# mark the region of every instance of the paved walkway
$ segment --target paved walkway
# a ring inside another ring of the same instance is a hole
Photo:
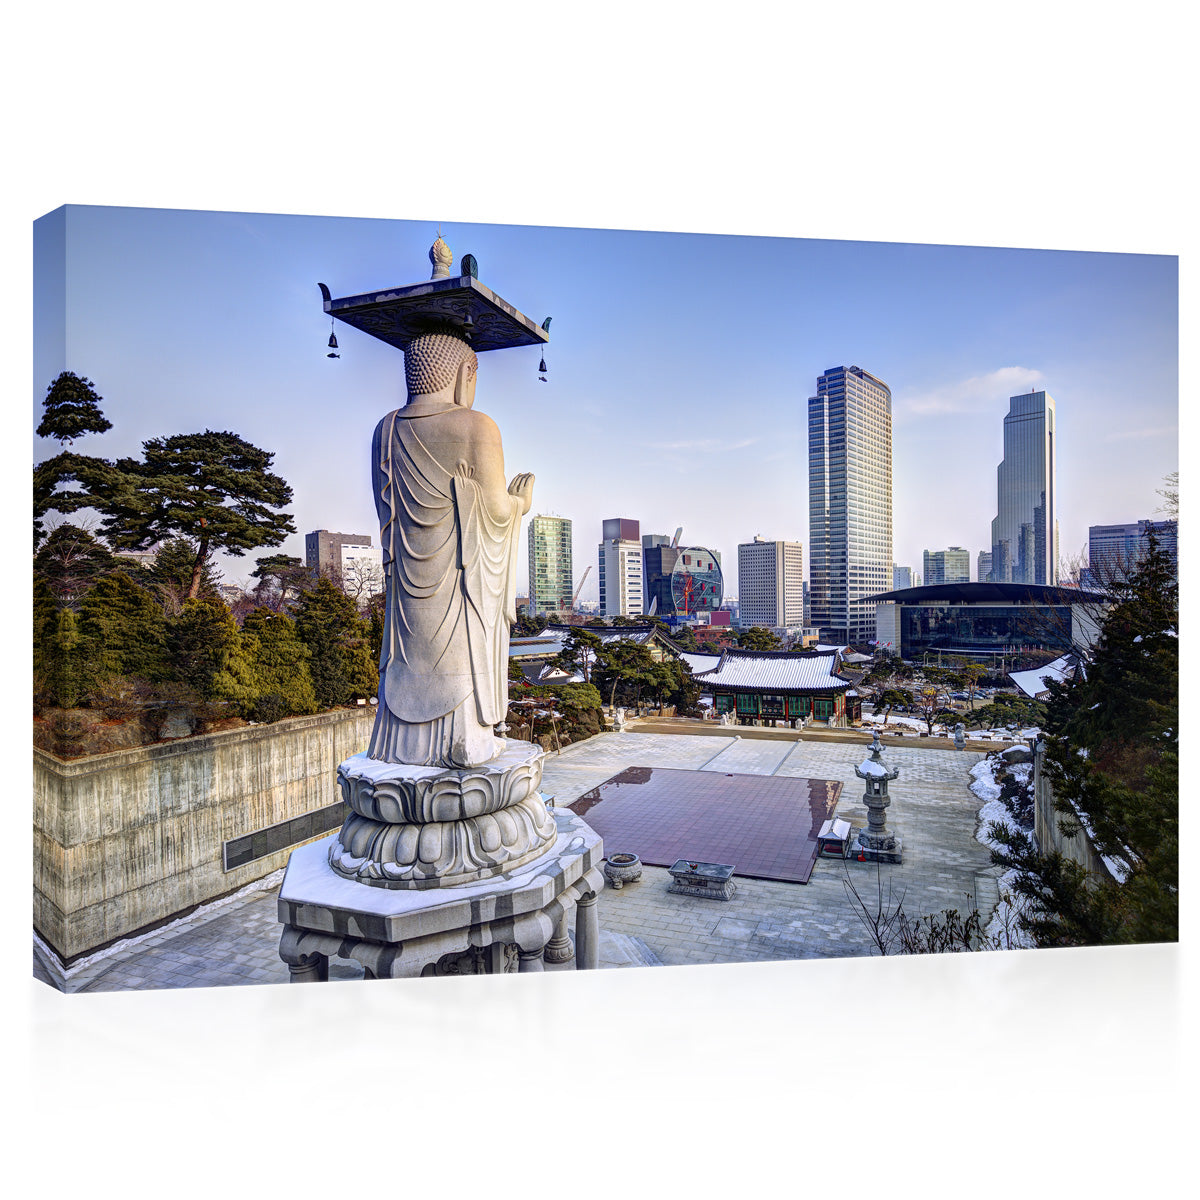
[[[669,875],[662,868],[646,867],[641,881],[617,891],[607,887],[599,898],[602,968],[625,968],[645,965],[855,956],[872,953],[869,935],[853,915],[843,880],[849,877],[869,901],[880,887],[912,915],[978,904],[985,918],[995,902],[997,869],[990,866],[987,850],[974,839],[978,802],[968,789],[968,771],[983,755],[940,748],[888,746],[884,757],[901,772],[891,787],[889,822],[904,839],[904,864],[888,866],[819,860],[808,885],[736,878],[738,891],[728,903],[668,894]],[[277,875],[259,890],[190,917],[69,974],[65,991],[96,991],[286,983],[289,972],[276,953],[280,929],[276,913]],[[801,740],[782,756],[777,740],[648,733],[603,734],[548,757],[542,788],[563,806],[626,767],[635,765],[722,770],[735,763],[738,772],[838,780],[844,785],[836,811],[860,826],[866,822],[861,783],[852,770],[866,755],[862,744]],[[350,960],[330,960],[330,980],[362,978],[361,968]],[[35,948],[35,975],[48,982],[50,977]]]

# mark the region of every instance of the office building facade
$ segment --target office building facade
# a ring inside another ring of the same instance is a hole
[[[839,644],[869,643],[875,639],[874,608],[861,599],[889,589],[892,582],[892,438],[890,390],[885,383],[856,366],[830,368],[817,380],[817,394],[808,401],[809,464],[809,575],[812,625],[820,628],[822,640]]]
[[[905,566],[898,566],[893,563],[892,574],[892,584],[893,590],[908,588],[913,586],[913,577],[912,568]]]
[[[798,629],[804,626],[803,549],[801,543],[786,541],[768,541],[756,536],[753,541],[738,545],[738,587],[739,623],[743,628],[758,626],[769,629]]]
[[[1136,522],[1117,525],[1089,526],[1088,566],[1081,581],[1082,586],[1105,587],[1116,578],[1135,567],[1147,550],[1151,531],[1160,547],[1177,566],[1177,521],[1140,520]]]
[[[306,565],[309,571],[315,575],[324,575],[340,577],[345,563],[363,557],[379,562],[381,570],[382,561],[380,548],[374,547],[375,554],[365,554],[373,548],[371,535],[347,534],[320,529],[305,535]]]
[[[923,551],[924,585],[932,585],[944,583],[967,582],[970,576],[970,556],[968,551],[960,547],[951,547],[945,551]]]
[[[638,617],[644,614],[643,565],[639,521],[625,518],[613,518],[602,521],[602,540],[598,548],[600,615],[604,617],[619,616]]]
[[[1043,390],[1010,397],[1010,411],[1004,418],[1003,458],[997,469],[997,515],[991,524],[992,564],[989,582],[1056,585],[1058,574],[1056,500],[1056,413],[1054,400]]]
[[[573,596],[572,520],[555,516],[537,515],[530,519],[528,533],[529,613],[534,614],[552,612],[566,612],[571,611]]]
[[[992,553],[989,551],[980,551],[977,556],[977,563],[976,580],[979,582],[988,582],[990,578],[992,569]]]

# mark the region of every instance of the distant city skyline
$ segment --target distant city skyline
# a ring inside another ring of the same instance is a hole
[[[1058,403],[1057,511],[1062,557],[1080,554],[1091,525],[1125,523],[1157,514],[1163,477],[1178,468],[1177,259],[1159,256],[465,224],[442,227],[457,262],[473,252],[481,280],[536,321],[553,316],[546,383],[539,382],[537,348],[482,355],[477,403],[503,430],[507,473],[535,472],[534,510],[573,521],[575,580],[595,557],[603,519],[616,512],[720,553],[728,563],[754,535],[809,545],[806,404],[818,377],[834,363],[859,364],[889,384],[893,397],[893,561],[916,566],[931,545],[988,551],[1009,397],[1044,388]],[[35,415],[50,381],[64,368],[92,378],[114,429],[76,442],[76,452],[113,458],[138,454],[144,439],[211,428],[232,430],[276,454],[274,469],[293,486],[296,533],[281,546],[216,561],[228,583],[248,580],[258,555],[280,551],[304,558],[304,530],[377,530],[368,469],[370,434],[382,414],[405,401],[401,354],[352,329],[338,328],[341,359],[324,357],[330,324],[321,311],[318,280],[339,296],[424,279],[435,229],[425,222],[73,206],[39,222],[35,234]],[[34,438],[35,462],[55,454],[58,444]],[[595,570],[579,598],[597,600]],[[524,536],[517,578],[529,574]]]

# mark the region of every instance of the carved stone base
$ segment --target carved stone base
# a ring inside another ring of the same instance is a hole
[[[862,830],[852,844],[847,857],[871,862],[902,863],[902,842],[899,836],[889,831],[882,835],[873,834],[868,830]]]
[[[369,887],[335,873],[328,858],[335,836],[293,850],[279,894],[278,909],[283,928],[279,955],[290,965],[293,981],[316,981],[326,977],[329,956],[349,957],[362,963],[368,976],[386,978],[537,970],[546,946],[577,909],[576,942],[583,941],[576,968],[595,967],[598,938],[594,895],[604,887],[602,840],[581,818],[562,808],[547,813],[554,836],[548,849],[524,866],[460,886],[418,890]]]
[[[502,755],[481,767],[462,770],[384,763],[359,753],[338,766],[338,781],[344,799],[353,811],[329,850],[330,867],[342,877],[375,887],[405,889],[456,887],[518,868],[542,855],[555,837],[555,824],[538,792],[545,755],[540,746],[509,740]]]

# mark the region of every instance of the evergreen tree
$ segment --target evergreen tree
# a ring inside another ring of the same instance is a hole
[[[113,427],[100,410],[101,400],[89,379],[80,377],[69,371],[63,371],[48,387],[43,403],[44,416],[36,431],[37,437],[50,437],[63,442],[69,443],[88,433],[102,433]]]
[[[177,537],[167,541],[159,547],[153,563],[146,576],[158,593],[167,609],[177,612],[191,590],[198,548],[195,542],[183,537]],[[218,598],[217,587],[222,576],[206,558],[202,564],[199,585],[195,596],[202,598]]]
[[[248,614],[242,626],[243,649],[250,663],[257,695],[248,712],[258,721],[273,721],[287,716],[312,714],[318,710],[309,667],[310,653],[298,637],[294,623],[288,616],[274,613],[263,606]]]
[[[76,615],[69,609],[57,609],[44,590],[39,598],[35,590],[34,692],[37,704],[59,708],[72,708],[78,706],[86,688],[84,658]]]
[[[598,635],[583,627],[573,627],[564,640],[562,652],[553,660],[554,664],[569,672],[582,671],[585,683],[591,683],[592,666],[603,643]]]
[[[324,709],[376,694],[378,687],[378,670],[371,657],[369,624],[361,619],[352,601],[327,578],[323,577],[299,599],[295,617],[297,633],[310,652],[310,671],[318,706]]]
[[[286,607],[290,601],[311,583],[310,571],[299,557],[281,554],[273,554],[257,558],[251,577],[259,581],[252,591],[259,605],[278,611]]]
[[[753,626],[741,630],[737,636],[737,644],[739,648],[754,651],[771,651],[780,649],[780,640],[772,633],[763,627]]]
[[[1066,684],[1052,683],[1044,728],[1047,735],[1045,769],[1065,831],[1087,830],[1098,853],[1110,860],[1118,881],[1097,881],[1057,854],[1040,854],[1027,838],[996,838],[1006,844],[997,861],[1018,871],[1014,890],[1028,901],[1027,926],[1041,945],[1069,945],[1172,941],[1178,939],[1178,588],[1168,559],[1152,536],[1145,557],[1116,586],[1089,663]]]
[[[44,581],[58,606],[77,609],[84,593],[100,579],[125,565],[85,529],[64,522],[51,531],[34,557],[33,566],[35,578]]]
[[[233,700],[250,706],[257,697],[250,665],[243,651],[237,626],[225,605],[217,598],[198,598],[186,600],[179,615],[167,622],[166,646],[171,666],[177,677],[205,700]]]
[[[43,520],[49,513],[67,514],[91,507],[102,508],[103,500],[119,488],[121,476],[112,463],[105,460],[64,451],[54,457],[36,465],[33,472],[34,544],[35,550],[45,535]]]
[[[116,572],[100,580],[81,601],[79,629],[89,676],[94,680],[132,677],[159,683],[169,677],[165,643],[166,622],[162,608],[149,591],[135,583],[124,573]]]
[[[699,652],[700,650],[694,631],[690,625],[682,624],[670,635],[676,645],[686,652]]]
[[[190,538],[197,549],[187,596],[191,600],[200,595],[204,566],[217,549],[236,556],[258,547],[278,545],[295,529],[291,516],[281,509],[293,499],[290,486],[270,469],[274,454],[252,445],[234,433],[207,430],[201,433],[151,439],[144,442],[142,460],[121,459],[114,466],[118,476],[96,507],[105,513],[104,528],[112,545],[129,549],[144,548],[175,535]]]

